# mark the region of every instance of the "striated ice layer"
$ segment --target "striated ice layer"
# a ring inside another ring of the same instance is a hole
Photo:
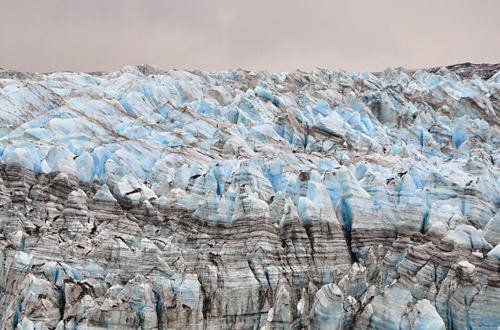
[[[467,65],[411,72],[400,68],[377,74],[317,69],[309,73],[165,71],[149,66],[126,67],[117,72],[29,74],[0,70],[0,318],[4,329],[98,329],[102,328],[191,329],[365,329],[496,329],[500,324],[500,91],[500,74],[491,67]]]

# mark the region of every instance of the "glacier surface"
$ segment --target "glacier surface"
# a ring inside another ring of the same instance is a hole
[[[0,69],[0,318],[3,329],[95,329],[106,328],[179,329],[341,329],[498,329],[500,319],[500,70],[464,66],[425,70],[388,69],[381,73],[316,70],[275,73],[238,71],[216,72],[163,70],[150,66],[128,66],[117,72],[28,74]]]

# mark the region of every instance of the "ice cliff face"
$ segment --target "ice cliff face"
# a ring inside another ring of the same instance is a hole
[[[381,74],[318,71],[270,74],[241,71],[210,73],[205,72],[163,71],[148,66],[126,67],[119,72],[86,74],[80,73],[25,74],[0,70],[0,318],[3,329],[85,329],[89,328],[196,329],[365,329],[496,329],[500,324],[500,76],[491,67],[464,66],[413,72],[389,69]]]

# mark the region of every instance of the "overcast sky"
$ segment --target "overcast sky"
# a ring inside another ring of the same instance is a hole
[[[389,66],[414,68],[454,64],[468,61],[493,63],[500,62],[500,0],[348,0],[344,1],[294,0],[179,0],[175,1],[165,0],[0,0],[0,67],[25,71],[43,72],[65,70],[83,71],[116,70],[128,64],[152,64],[167,69],[225,70],[238,68],[273,71],[310,70],[316,67],[336,69],[380,71]]]

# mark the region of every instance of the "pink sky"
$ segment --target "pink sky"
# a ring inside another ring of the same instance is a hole
[[[116,70],[128,64],[152,64],[167,69],[225,70],[238,68],[274,71],[310,70],[316,67],[336,69],[380,71],[388,67],[404,66],[408,69],[453,64],[462,62],[493,63],[500,62],[500,0],[413,0],[363,0],[335,1],[255,0],[251,1],[227,0],[181,0],[177,1],[155,0],[88,0],[84,1],[64,0],[0,0],[0,67],[24,71],[51,71],[68,70],[81,71]]]

